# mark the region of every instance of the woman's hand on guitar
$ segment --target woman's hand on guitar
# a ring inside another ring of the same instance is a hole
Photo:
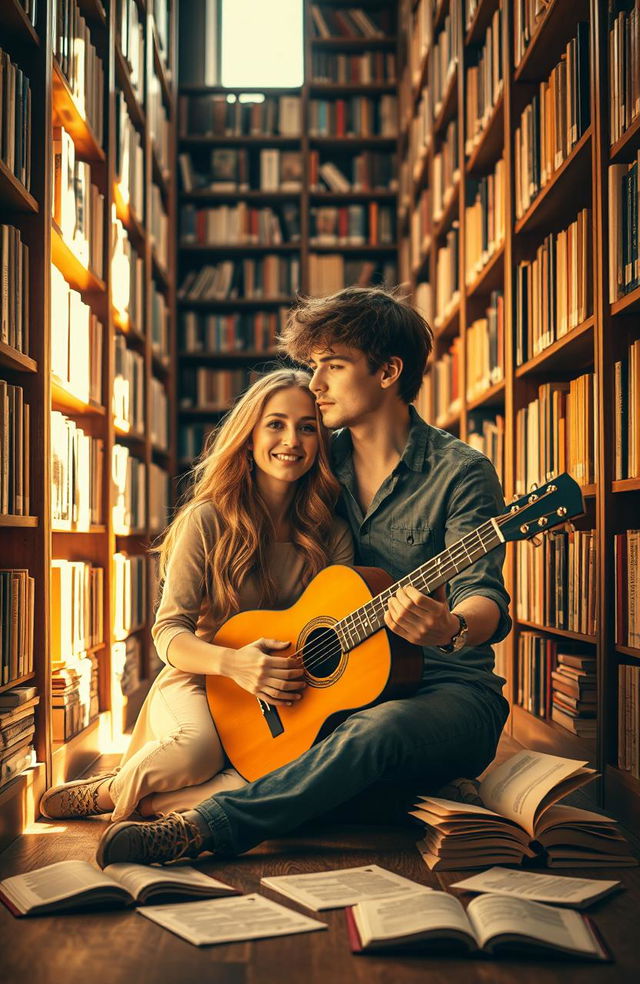
[[[260,638],[254,642],[237,650],[230,650],[228,664],[225,668],[224,674],[235,681],[243,689],[272,705],[290,705],[300,700],[305,686],[303,665],[295,659],[273,655],[271,651],[289,648],[290,642],[267,638]]]

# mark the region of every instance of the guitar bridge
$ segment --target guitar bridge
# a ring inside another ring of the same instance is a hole
[[[284,733],[284,728],[277,708],[258,698],[259,705],[272,737],[275,738]]]

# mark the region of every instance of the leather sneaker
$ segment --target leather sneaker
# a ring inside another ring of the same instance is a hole
[[[48,790],[42,797],[40,803],[40,812],[46,819],[66,819],[87,817],[112,812],[113,806],[106,809],[101,808],[98,803],[99,791],[102,784],[115,776],[116,772],[106,772],[101,774],[72,781],[55,786]]]
[[[163,863],[185,857],[196,857],[205,849],[203,837],[197,826],[189,821],[181,813],[171,813],[159,820],[144,822],[123,821],[115,824],[105,831],[99,843],[96,856],[97,862],[102,869],[111,863],[124,862],[132,862],[146,864]]]

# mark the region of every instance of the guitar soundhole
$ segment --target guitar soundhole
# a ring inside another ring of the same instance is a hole
[[[306,638],[302,651],[302,656],[307,674],[312,677],[322,679],[333,676],[338,669],[342,656],[339,638],[333,629],[326,627],[319,627],[312,630]]]

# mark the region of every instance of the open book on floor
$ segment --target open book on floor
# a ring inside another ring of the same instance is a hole
[[[89,862],[68,860],[5,879],[0,884],[0,898],[15,916],[32,915],[95,908],[153,904],[221,897],[240,894],[237,890],[189,866],[158,867],[124,863],[111,864],[102,871]]]
[[[482,804],[453,801],[422,795],[411,814],[424,824],[424,837],[417,845],[428,867],[433,870],[456,870],[485,867],[495,864],[520,864],[526,859],[541,858],[552,867],[617,867],[637,864],[614,820],[594,812],[557,803],[566,795],[594,779],[597,774],[584,763],[530,750],[523,750],[489,771],[478,788]]]
[[[428,891],[362,902],[346,910],[347,924],[352,951],[359,954],[368,952],[410,950],[459,953],[472,955],[480,953],[490,956],[566,957],[597,961],[610,961],[611,956],[590,919],[574,911],[562,909],[530,901],[485,894],[473,900],[466,909],[459,900],[445,892]]]

